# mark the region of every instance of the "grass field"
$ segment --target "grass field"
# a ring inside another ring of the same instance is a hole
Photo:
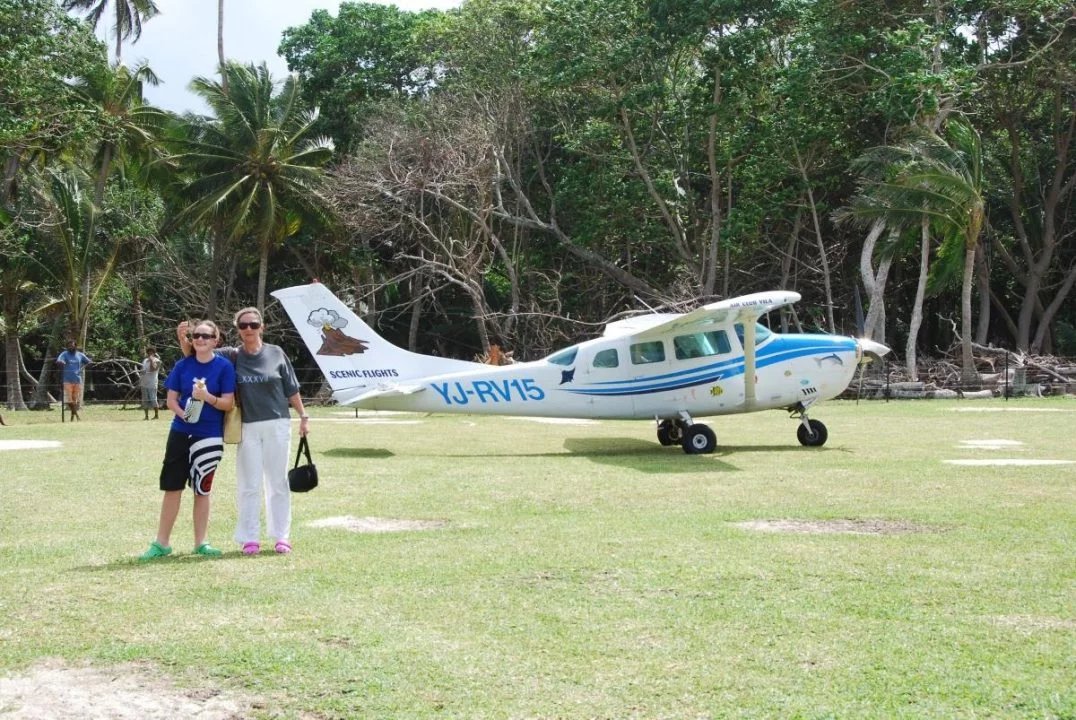
[[[135,661],[183,687],[235,692],[256,701],[243,716],[315,718],[1076,718],[1076,399],[827,403],[811,415],[829,425],[829,443],[821,450],[799,447],[794,423],[778,412],[711,419],[720,448],[707,457],[658,446],[652,423],[544,424],[518,419],[355,414],[340,408],[315,409],[311,438],[323,485],[308,495],[294,497],[294,554],[242,557],[234,547],[234,453],[230,450],[217,480],[210,539],[228,551],[220,560],[191,556],[190,496],[186,497],[173,540],[178,555],[150,564],[134,560],[153,537],[160,500],[156,482],[168,421],[144,422],[140,411],[89,406],[81,423],[59,424],[59,413],[5,413],[0,445],[18,440],[61,441],[55,449],[0,450],[0,677],[22,674],[47,658],[108,668]],[[342,517],[433,521],[434,529],[372,533],[309,524]],[[1009,465],[956,466],[947,460],[1019,460]]]

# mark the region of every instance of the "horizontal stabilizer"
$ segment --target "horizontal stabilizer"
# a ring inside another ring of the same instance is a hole
[[[341,405],[359,404],[375,398],[396,397],[411,395],[426,390],[425,385],[405,385],[381,386],[371,390],[367,390],[348,398],[336,398]]]

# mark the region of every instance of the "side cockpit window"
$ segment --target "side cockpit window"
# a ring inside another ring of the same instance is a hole
[[[617,368],[619,365],[619,359],[617,349],[610,348],[599,352],[594,356],[592,364],[593,368]]]
[[[675,357],[680,360],[684,360],[730,353],[731,347],[727,333],[723,331],[713,331],[709,332],[674,337]]]

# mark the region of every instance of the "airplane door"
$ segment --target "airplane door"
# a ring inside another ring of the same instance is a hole
[[[595,417],[622,418],[634,417],[631,396],[623,382],[630,367],[627,361],[627,347],[622,345],[606,346],[596,347],[580,353],[580,361],[577,366],[582,370],[582,379],[588,393],[586,397]]]
[[[633,411],[635,417],[651,417],[657,414],[667,413],[669,402],[668,393],[659,390],[667,381],[671,366],[665,340],[660,339],[631,342],[628,349],[629,374],[633,381]]]

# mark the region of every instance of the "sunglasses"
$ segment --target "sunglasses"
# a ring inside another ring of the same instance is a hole
[[[252,322],[237,322],[237,328],[241,330],[252,329],[257,329],[261,328],[262,324],[261,322],[254,321]]]
[[[191,339],[202,339],[204,340],[213,339],[217,338],[215,334],[193,332],[195,333],[191,333]]]

